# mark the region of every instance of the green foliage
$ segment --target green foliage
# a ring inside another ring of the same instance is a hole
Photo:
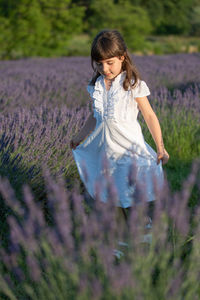
[[[11,24],[13,40],[13,44],[10,50],[12,51],[16,51],[16,54],[14,56],[18,54],[25,56],[36,55],[42,50],[43,46],[43,42],[50,38],[50,24],[46,23],[44,18],[40,7],[37,0],[33,0],[32,2],[28,1],[23,1],[18,7],[11,15]]]
[[[191,24],[189,15],[192,8],[194,4],[195,0],[192,1],[188,0],[180,0],[176,1],[170,0],[158,1],[154,0],[152,1],[143,1],[143,5],[147,10],[152,23],[154,29],[154,33],[161,34],[188,34],[191,28]]]
[[[35,0],[31,1],[27,0],[21,0],[12,11],[7,8],[7,14],[9,18],[2,17],[0,40],[3,44],[4,39],[7,34],[6,29],[9,33],[7,38],[8,40],[2,51],[2,56],[6,58],[12,57],[13,58],[33,56],[41,56],[64,55],[66,50],[64,50],[69,40],[76,34],[82,32],[82,19],[84,12],[84,8],[72,5],[70,0],[65,0],[59,1],[53,0],[47,1],[45,0],[41,1]]]
[[[200,52],[200,38],[198,37],[193,36],[189,37],[183,36],[172,35],[168,36],[149,36],[146,40],[146,47],[144,52],[142,53],[147,54],[156,54],[160,55],[164,54],[185,53],[189,53]]]
[[[188,21],[189,5],[191,1],[190,0],[186,0],[184,1],[180,0],[175,2],[173,1],[166,1],[166,3],[164,3],[164,19],[161,21],[160,26],[157,30],[158,33],[168,33],[187,34],[190,30],[191,26],[189,22]]]
[[[144,9],[138,6],[133,6],[127,1],[122,1],[116,5],[114,0],[102,0],[104,1],[93,0],[90,7],[91,9],[91,15],[88,20],[90,31],[93,36],[97,34],[103,28],[117,29],[121,32],[128,46],[132,50],[136,50],[140,49],[144,46],[144,42],[145,36],[151,32],[151,26],[150,21],[148,15]]]
[[[170,0],[158,1],[154,0],[150,1],[146,0],[89,0],[85,1],[81,0],[17,0],[0,0],[0,59],[13,59],[31,56],[47,56],[80,55],[88,55],[91,40],[97,32],[105,28],[116,29],[120,31],[124,37],[127,44],[131,51],[139,51],[143,53],[151,52],[151,45],[145,40],[149,34],[166,36],[173,35],[199,36],[200,32],[200,0]],[[168,45],[166,49],[159,45],[155,45],[155,50],[153,49],[153,53],[160,54],[167,53],[182,52],[180,48],[173,45]]]
[[[83,28],[82,20],[84,13],[84,8],[75,6],[76,5],[71,5],[71,0],[64,0],[60,1],[54,0],[48,1],[44,0],[42,8],[47,19],[47,22],[51,24],[51,40],[46,44],[51,48],[62,48],[66,43],[68,41],[76,34],[82,32]]]
[[[192,27],[191,32],[193,35],[198,36],[200,35],[200,2],[199,0],[199,5],[194,7],[192,10],[191,15],[191,23]]]
[[[68,43],[66,47],[66,55],[73,56],[89,56],[90,54],[90,39],[89,35],[85,34],[81,34],[81,35],[74,36]]]
[[[152,1],[144,0],[146,1],[136,0],[130,0],[130,3],[134,6],[140,5],[142,7],[146,10],[148,14],[150,19],[153,26],[154,31],[155,31],[155,27],[156,28],[161,25],[160,24],[163,19],[164,12],[164,8],[163,1],[151,0]]]
[[[7,58],[7,50],[8,52],[11,46],[12,39],[12,35],[10,25],[10,20],[8,18],[2,17],[0,16],[0,50],[0,57],[3,58]]]
[[[146,36],[150,33],[152,29],[148,15],[145,10],[139,7],[134,7],[128,4],[124,6],[123,14],[119,15],[120,25],[120,29],[124,36],[127,43],[132,50],[136,49],[137,50],[142,49],[144,46],[144,41]],[[128,13],[129,10],[129,15]]]

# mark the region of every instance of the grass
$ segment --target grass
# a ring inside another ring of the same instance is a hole
[[[135,49],[130,49],[131,52],[136,55],[154,55],[152,54],[159,55],[179,53],[191,53],[200,52],[200,38],[196,36],[192,37],[186,36],[180,36],[171,35],[167,36],[148,36],[145,41],[145,48],[135,51]],[[67,46],[65,51],[66,55],[73,56],[89,56],[90,54],[91,39],[88,34],[84,34],[73,37],[70,41]]]
[[[199,116],[192,113],[185,108],[179,109],[177,107],[171,108],[167,107],[163,110],[156,109],[156,104],[155,106],[155,111],[160,123],[162,130],[164,144],[170,156],[168,163],[163,167],[167,175],[170,187],[173,192],[180,190],[184,181],[189,175],[191,171],[191,167],[194,160],[199,158],[200,148],[200,139]],[[142,126],[145,139],[155,150],[155,144],[149,131],[141,116],[140,117],[140,122]],[[191,205],[195,205],[198,200],[199,194],[195,188],[191,196]]]
[[[150,36],[146,38],[147,47],[146,54],[156,54],[160,55],[164,54],[183,53],[191,53],[200,52],[200,38],[198,37],[178,36],[171,35],[167,36]]]

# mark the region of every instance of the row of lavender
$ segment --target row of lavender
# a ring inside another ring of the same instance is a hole
[[[56,176],[65,175],[68,180],[72,177],[77,177],[77,172],[72,157],[72,153],[69,147],[69,142],[73,132],[78,130],[83,124],[89,112],[88,108],[69,109],[66,105],[62,109],[58,108],[51,108],[44,105],[32,108],[20,107],[11,112],[0,115],[0,121],[1,125],[0,132],[0,155],[1,159],[0,166],[0,174],[9,178],[12,184],[16,189],[20,189],[23,183],[27,183],[31,184],[38,197],[43,197],[43,190],[41,174],[42,167],[45,166]]]
[[[12,187],[4,179],[0,179],[1,221],[0,228],[1,242],[1,256],[0,297],[6,296],[10,299],[66,299],[66,295],[72,299],[112,299],[116,297],[131,299],[146,298],[152,291],[152,300],[156,297],[174,299],[179,295],[186,297],[200,292],[197,283],[199,265],[194,262],[198,260],[199,246],[198,242],[199,230],[199,188],[198,184],[199,166],[198,158],[200,151],[200,132],[199,125],[200,109],[199,54],[187,55],[180,55],[157,57],[135,57],[135,61],[152,91],[150,100],[161,121],[166,146],[171,158],[165,169],[174,181],[181,178],[186,163],[196,162],[189,178],[179,193],[172,195],[167,186],[156,205],[153,232],[153,245],[149,248],[139,242],[143,233],[145,214],[142,210],[143,204],[140,211],[131,213],[129,232],[126,228],[118,230],[115,211],[97,201],[91,212],[86,202],[87,198],[83,188],[81,196],[77,191],[72,190],[74,181],[78,186],[78,175],[69,146],[69,139],[84,123],[89,112],[89,101],[85,86],[92,73],[89,58],[32,59],[17,61],[2,62],[0,66],[1,71],[0,96],[0,175],[8,178]],[[121,262],[115,260],[112,251],[118,240],[128,238],[130,247]],[[114,202],[116,196],[114,188],[108,177],[108,189]],[[187,206],[192,194],[195,204],[190,211]],[[147,130],[144,126],[145,137],[150,139]],[[49,170],[53,180],[45,170]],[[30,186],[24,188],[24,182]],[[30,187],[35,197],[31,196]]]
[[[86,86],[92,74],[92,69],[90,65],[90,59],[86,57],[70,57],[66,58],[44,59],[31,59],[15,61],[3,61],[0,65],[0,107],[1,111],[9,111],[22,106],[27,108],[45,104],[49,106],[59,107],[65,105],[68,107],[76,107],[81,105],[85,105],[88,101],[88,96],[86,90]],[[170,90],[176,88],[184,90],[191,85],[199,89],[199,66],[200,54],[178,54],[169,56],[133,57],[134,61],[140,72],[142,77],[146,80],[153,94],[157,91],[160,91],[160,87],[166,93],[165,88],[170,88]]]

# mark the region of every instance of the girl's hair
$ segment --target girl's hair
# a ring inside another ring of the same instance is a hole
[[[91,64],[94,71],[94,74],[90,82],[91,85],[94,85],[97,79],[101,75],[94,66],[94,62],[98,62],[102,60],[108,59],[112,57],[119,57],[124,56],[124,60],[122,64],[122,70],[126,72],[126,76],[123,83],[123,87],[126,91],[130,87],[134,88],[138,81],[140,77],[138,72],[132,61],[124,40],[121,35],[117,30],[104,30],[97,34],[97,35],[94,39],[91,49]],[[131,82],[134,77],[134,83]]]

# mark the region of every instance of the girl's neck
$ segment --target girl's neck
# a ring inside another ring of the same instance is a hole
[[[113,80],[114,82],[114,78],[112,79],[108,79],[104,78],[105,87],[107,91],[109,91],[112,85]]]
[[[118,75],[113,78],[109,79],[109,78],[104,77],[104,82],[106,90],[107,90],[108,92],[111,87],[113,82],[116,78],[117,77],[122,73],[121,71]]]

